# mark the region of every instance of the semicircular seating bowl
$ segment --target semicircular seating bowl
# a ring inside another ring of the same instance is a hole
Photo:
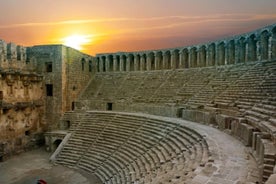
[[[103,183],[150,183],[163,182],[175,179],[184,181],[186,175],[195,170],[197,167],[204,166],[209,157],[209,152],[207,143],[203,136],[191,129],[177,123],[140,116],[120,113],[102,112],[88,112],[90,111],[78,115],[78,120],[72,125],[73,129],[71,129],[72,135],[68,142],[59,154],[56,162],[71,167],[80,168],[96,175],[100,178]]]

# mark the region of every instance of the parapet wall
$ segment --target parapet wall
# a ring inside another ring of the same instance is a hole
[[[35,71],[36,66],[35,65],[35,61],[33,61],[29,58],[27,58],[26,49],[27,51],[26,47],[21,46],[13,43],[6,43],[5,41],[1,40],[0,41],[0,68],[6,70],[10,70],[10,69],[14,70],[27,71]]]
[[[267,27],[248,33],[216,41],[203,44],[177,48],[160,50],[156,50],[137,52],[121,52],[115,53],[97,54],[97,72],[112,72],[135,71],[144,71],[170,69],[177,69],[199,67],[216,66],[232,64],[252,61],[271,60],[276,58],[276,23]]]

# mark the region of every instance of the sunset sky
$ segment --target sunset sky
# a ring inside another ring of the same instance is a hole
[[[276,22],[276,0],[110,0],[106,1],[102,0],[0,0],[0,39],[22,45],[26,46],[46,44],[62,44],[70,42],[67,37],[76,38],[84,44],[80,49],[84,52],[90,54],[121,51],[130,51],[154,49],[169,48],[194,44],[201,43],[247,32]]]

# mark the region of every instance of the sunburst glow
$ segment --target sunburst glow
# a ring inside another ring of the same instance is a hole
[[[71,47],[78,50],[82,50],[83,49],[82,46],[91,42],[91,36],[89,35],[71,35],[62,39],[64,45]]]

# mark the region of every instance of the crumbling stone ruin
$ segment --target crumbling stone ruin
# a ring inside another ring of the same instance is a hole
[[[72,168],[78,168],[95,175],[104,183],[237,183],[274,183],[276,168],[276,24],[249,33],[200,45],[161,50],[97,54],[93,57],[61,45],[53,45],[26,47],[0,42],[1,87],[0,146],[0,159],[3,160],[13,153],[34,147],[45,140],[47,150],[54,152],[50,161]]]

